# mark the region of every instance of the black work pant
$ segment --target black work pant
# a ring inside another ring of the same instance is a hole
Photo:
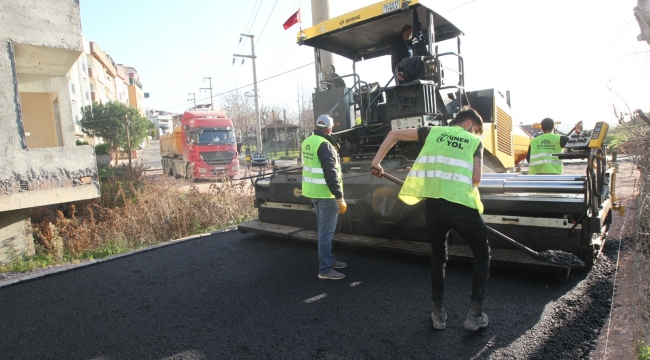
[[[431,263],[432,301],[443,301],[445,271],[446,263],[448,259],[447,244],[447,234],[453,228],[469,245],[473,253],[474,264],[473,271],[473,280],[471,300],[483,302],[490,266],[490,250],[487,238],[487,227],[477,210],[442,199],[425,199],[425,208],[426,222],[430,239],[432,259]]]

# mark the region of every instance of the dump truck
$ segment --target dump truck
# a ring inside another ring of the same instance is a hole
[[[423,0],[386,0],[325,21],[298,32],[297,43],[314,48],[317,84],[313,98],[314,118],[321,114],[330,114],[334,120],[333,136],[339,145],[347,212],[339,217],[334,242],[426,255],[430,255],[424,212],[424,202],[409,207],[398,199],[399,185],[372,176],[370,166],[378,148],[390,130],[428,126],[447,126],[464,105],[477,110],[484,120],[484,174],[479,189],[485,209],[483,219],[489,227],[536,252],[558,251],[573,254],[591,266],[601,253],[616,204],[614,192],[615,172],[607,160],[604,142],[608,124],[601,122],[593,129],[572,133],[568,152],[556,155],[563,159],[587,159],[584,175],[525,175],[517,168],[524,159],[531,138],[513,122],[509,92],[496,89],[470,90],[465,88],[464,60],[461,54],[462,31]],[[301,195],[301,169],[287,169],[255,178],[255,203],[259,219],[239,225],[239,230],[292,239],[317,241],[316,220],[311,201]],[[413,37],[419,41],[413,44],[413,57],[399,64],[418,68],[415,78],[397,82],[397,68],[380,83],[375,79],[362,79],[356,71],[362,61],[391,54],[390,45],[406,23],[413,26]],[[491,233],[492,265],[563,274],[567,277],[572,267],[538,260]],[[402,142],[391,149],[382,163],[385,172],[401,180],[405,179],[422,146],[415,142]],[[462,237],[452,231],[448,236],[449,260],[472,261],[472,251]],[[353,73],[340,75],[321,63],[321,51],[327,51],[351,60]]]
[[[192,181],[199,179],[218,179],[224,176],[235,177],[239,171],[239,162],[233,123],[224,112],[204,111],[187,111],[182,116],[179,121],[175,122],[172,133],[160,136],[160,148],[162,168],[164,174],[172,175],[176,178],[186,178]]]

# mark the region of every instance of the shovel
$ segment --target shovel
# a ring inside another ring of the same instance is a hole
[[[580,258],[573,254],[557,250],[548,250],[541,252],[537,252],[488,226],[487,227],[488,232],[521,251],[529,255],[536,260],[574,268],[585,267],[586,265]],[[382,176],[396,184],[402,186],[404,182],[401,180],[387,173],[383,173]]]

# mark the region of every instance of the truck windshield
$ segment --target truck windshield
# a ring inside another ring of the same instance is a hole
[[[231,130],[204,130],[198,134],[198,144],[235,144],[235,139],[234,132]]]

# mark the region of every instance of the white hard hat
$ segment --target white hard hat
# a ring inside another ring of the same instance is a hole
[[[326,114],[323,114],[318,117],[316,121],[316,126],[319,127],[325,128],[329,128],[333,127],[333,121],[332,117]]]

